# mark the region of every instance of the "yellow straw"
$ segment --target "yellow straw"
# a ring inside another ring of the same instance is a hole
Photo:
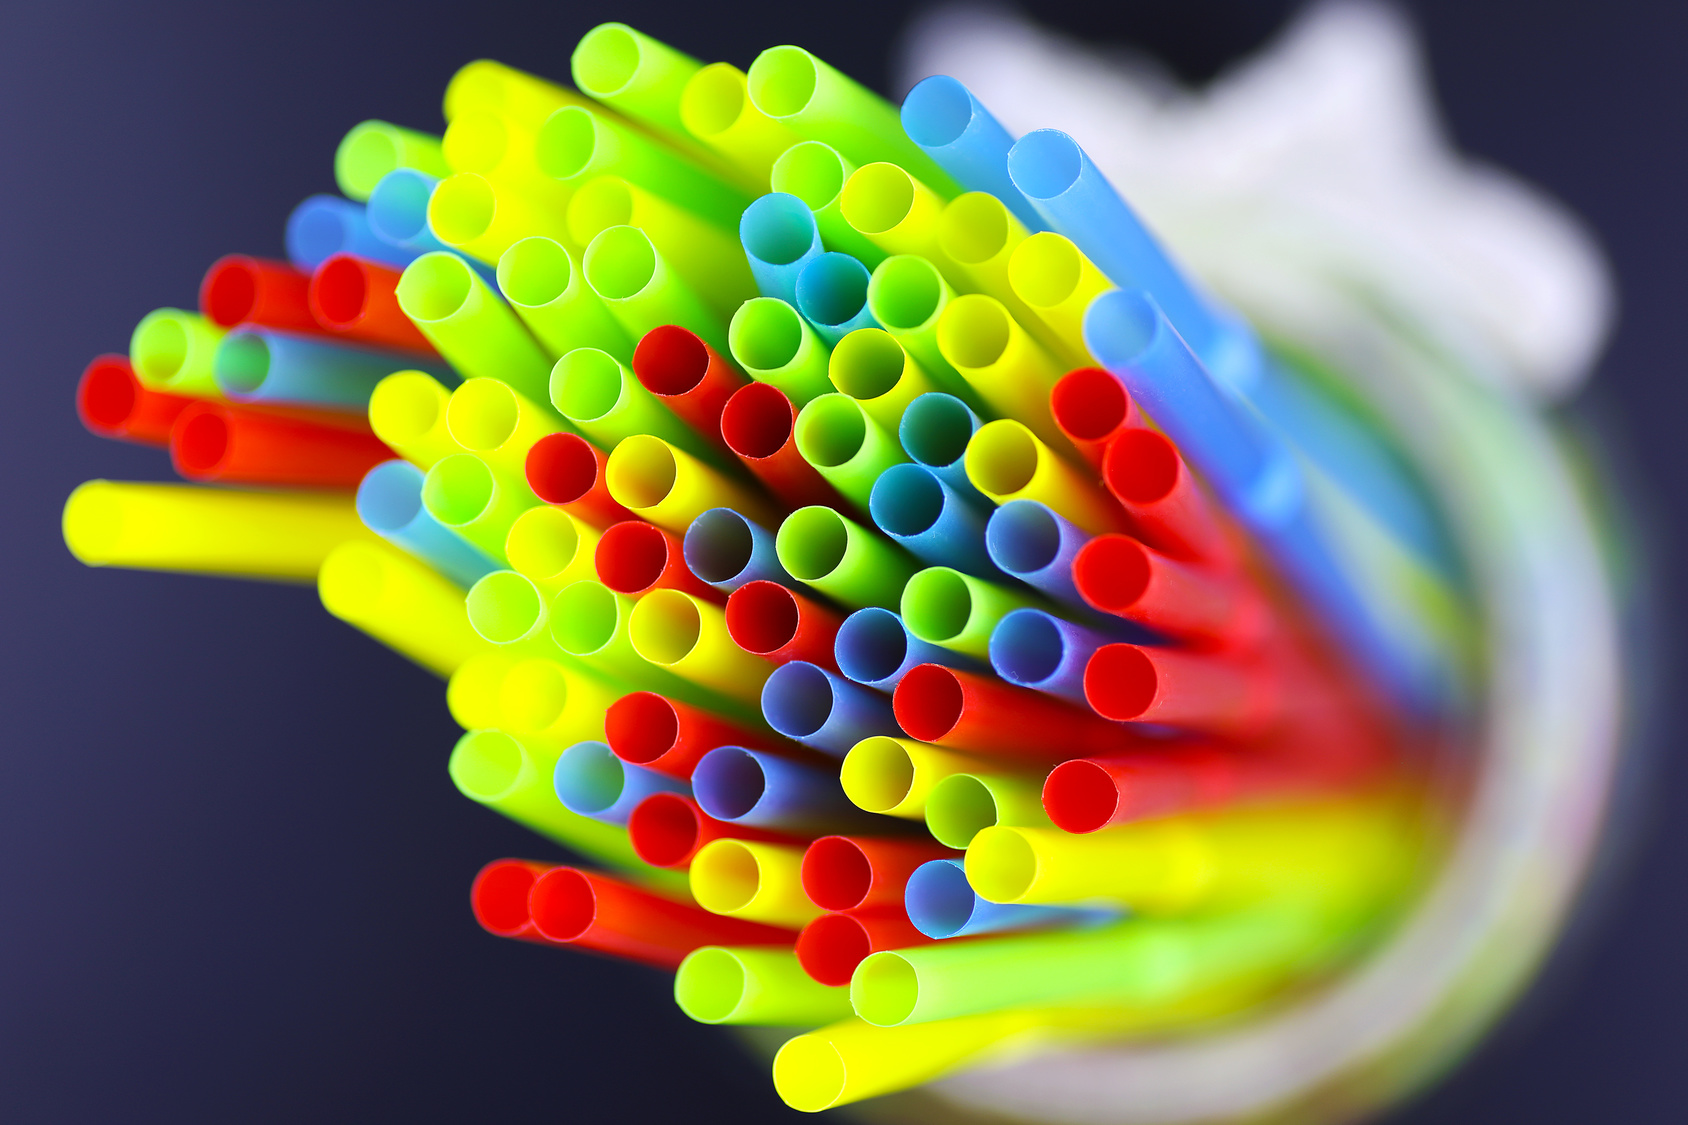
[[[1027,426],[1008,418],[986,423],[970,439],[963,464],[969,480],[987,497],[999,504],[1021,499],[1037,500],[1093,535],[1124,530],[1123,515],[1117,504],[1101,488],[1053,452]]]
[[[1083,317],[1095,297],[1115,286],[1067,237],[1051,232],[1041,232],[1024,239],[1013,251],[1008,266],[1008,278],[1014,292],[1046,327],[1046,334],[1059,341],[1058,353],[1071,367],[1093,363],[1083,339]]]
[[[605,739],[605,713],[621,694],[608,682],[550,659],[530,658],[514,663],[500,681],[497,699],[498,726],[515,733],[531,744],[543,743],[562,750],[580,741]]]
[[[642,596],[634,606],[629,622],[629,635],[633,648],[642,658],[690,681],[750,705],[758,706],[763,685],[775,667],[771,662],[740,649],[729,636],[721,608],[678,590],[658,588]]]
[[[869,163],[856,169],[846,182],[839,201],[842,215],[853,229],[889,255],[908,254],[926,257],[948,274],[948,263],[942,260],[938,247],[938,223],[946,203],[929,188],[895,163]]]
[[[475,173],[457,173],[439,182],[430,196],[427,211],[428,226],[436,239],[492,266],[511,245],[524,237],[543,236],[560,239],[568,238],[567,225],[554,209],[540,204],[506,184]]]
[[[927,799],[932,790],[947,777],[977,769],[981,764],[979,760],[963,754],[911,740],[886,736],[874,736],[857,743],[842,762],[840,781],[846,796],[856,805],[866,811],[915,820],[924,818]]]
[[[571,428],[552,413],[500,381],[488,378],[468,379],[452,393],[445,413],[447,431],[462,448],[478,455],[500,476],[526,481],[525,462],[530,449],[539,439]]]
[[[505,543],[505,553],[511,568],[531,580],[548,598],[575,581],[595,578],[594,554],[601,531],[557,508],[543,505],[524,511],[512,524]]]
[[[605,469],[605,483],[612,498],[644,519],[682,536],[696,517],[704,511],[718,507],[730,507],[765,527],[773,527],[778,517],[766,501],[684,451],[659,438],[646,434],[636,434],[622,440],[609,455]]]
[[[520,654],[494,647],[483,646],[482,650],[466,659],[452,674],[448,681],[446,697],[448,709],[455,722],[466,730],[496,727],[501,723],[500,694],[504,679],[514,667],[524,659]]]
[[[451,436],[446,423],[446,412],[451,393],[432,376],[420,371],[397,371],[380,381],[372,393],[368,409],[370,425],[376,436],[402,457],[425,470],[444,457],[463,451],[463,447]]]
[[[841,392],[855,399],[891,435],[897,434],[903,411],[916,396],[937,389],[925,371],[894,337],[879,328],[862,328],[848,334],[834,347],[828,369],[830,381]]]
[[[801,886],[802,848],[730,838],[719,838],[702,847],[693,858],[690,868],[690,890],[697,903],[710,912],[797,929],[823,912],[808,899]]]
[[[1048,445],[1066,455],[1073,448],[1053,421],[1048,402],[1052,388],[1064,372],[1051,355],[1035,342],[1009,313],[1001,301],[982,294],[964,294],[947,302],[936,327],[937,346],[944,357],[999,417],[1019,419]]]
[[[383,542],[349,541],[334,549],[324,560],[318,578],[318,593],[326,610],[442,677],[450,677],[466,660],[488,647],[469,626],[462,591],[418,559]]]
[[[725,62],[705,66],[690,78],[681,95],[680,108],[682,123],[692,136],[715,152],[761,190],[768,189],[772,166],[782,153],[802,139],[796,133],[757,109],[748,98],[745,72]]]

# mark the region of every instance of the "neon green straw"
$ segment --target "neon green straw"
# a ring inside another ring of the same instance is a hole
[[[1050,391],[1064,372],[1051,355],[1030,337],[999,300],[982,294],[966,294],[949,301],[938,320],[936,336],[940,352],[998,416],[1016,419],[1032,430],[1045,444],[1064,454],[1072,454],[1072,445],[1054,424],[1049,405]]]
[[[816,1027],[848,1016],[852,1013],[848,986],[827,986],[814,981],[801,967],[790,949],[764,946],[732,947],[706,946],[693,951],[678,967],[674,987],[676,1003],[687,1016],[702,1023],[772,1026]]]
[[[464,260],[453,253],[438,250],[418,257],[405,268],[396,292],[402,310],[460,374],[467,378],[479,376],[499,379],[536,402],[545,403],[550,361],[510,308]]]
[[[461,113],[451,121],[442,138],[442,152],[451,172],[479,174],[491,181],[500,195],[515,193],[529,206],[544,208],[548,225],[565,209],[572,194],[572,188],[544,174],[538,166],[535,153],[537,126],[517,122],[502,114],[473,109]]]
[[[202,315],[173,308],[161,308],[146,315],[133,330],[129,350],[131,363],[138,379],[144,386],[178,393],[220,398],[222,394],[214,379],[214,356],[225,332]]]
[[[829,380],[841,392],[858,401],[873,419],[890,434],[896,434],[904,411],[913,398],[937,388],[922,367],[893,336],[878,328],[862,328],[848,334],[833,348],[828,370]]]
[[[776,555],[789,574],[842,603],[853,607],[876,606],[891,608],[897,606],[903,586],[917,568],[913,560],[883,538],[825,506],[816,505],[798,509],[785,518],[776,535]]]
[[[334,163],[336,182],[342,194],[358,202],[366,201],[382,177],[398,168],[412,168],[438,179],[452,174],[442,153],[441,138],[378,120],[367,120],[356,125],[345,135],[336,151]]]
[[[432,466],[424,480],[423,501],[425,509],[443,524],[453,529],[501,563],[507,562],[504,552],[510,526],[521,513],[539,502],[524,481],[498,473],[482,458],[472,453],[461,453],[445,457]]]
[[[600,232],[587,247],[583,261],[586,281],[630,336],[637,340],[653,328],[673,323],[689,329],[719,350],[726,350],[727,336],[723,322],[669,266],[644,232],[632,226],[614,226]]]
[[[549,354],[556,357],[581,347],[599,348],[624,362],[630,362],[635,342],[586,283],[575,258],[564,245],[553,239],[536,236],[515,241],[499,260],[497,274],[499,286],[513,308]]]
[[[978,393],[955,369],[939,348],[937,329],[946,308],[955,297],[954,290],[929,260],[914,256],[895,256],[885,259],[871,274],[867,297],[868,309],[876,321],[901,345],[944,390],[965,400],[977,413],[988,414]]]
[[[971,768],[966,772],[952,773],[938,781],[925,797],[925,821],[932,836],[946,846],[964,850],[980,830],[998,825],[1042,827],[1051,824],[1041,801],[1041,779]]]
[[[861,403],[847,395],[835,393],[818,396],[802,408],[795,422],[794,435],[799,454],[844,496],[865,512],[874,483],[885,469],[907,460],[896,439],[868,414]]]
[[[571,56],[571,73],[575,84],[582,92],[630,117],[664,132],[689,140],[681,119],[680,103],[683,90],[702,63],[620,22],[599,24],[582,37]]]
[[[469,622],[479,636],[490,643],[503,646],[526,645],[537,652],[552,647],[546,632],[547,609],[543,595],[536,584],[514,570],[498,570],[484,575],[469,590],[465,599]]]
[[[777,298],[757,297],[744,303],[734,315],[729,326],[728,337],[732,357],[750,377],[777,387],[800,408],[817,397],[836,390],[828,377],[829,353],[826,345],[794,308]]]
[[[558,422],[552,413],[498,380],[476,378],[468,380],[452,392],[445,413],[447,429],[451,437],[465,450],[475,453],[488,463],[501,479],[525,482],[528,451],[540,438],[572,428]]]
[[[872,268],[885,258],[885,252],[851,227],[842,215],[841,200],[844,187],[856,167],[834,148],[819,141],[805,141],[791,146],[775,160],[770,172],[770,191],[794,195],[813,211],[825,246],[829,249],[848,253]]]
[[[910,633],[919,639],[986,660],[989,656],[989,636],[999,620],[1011,610],[1025,606],[1042,606],[1042,602],[1006,588],[947,567],[930,567],[913,576],[904,588],[901,600],[901,614]]]
[[[681,95],[680,108],[681,121],[690,135],[738,170],[740,175],[759,189],[769,187],[772,166],[779,156],[802,139],[755,107],[749,100],[745,72],[723,61],[704,67],[691,77]]]
[[[626,366],[604,351],[581,347],[564,355],[553,368],[550,383],[552,405],[567,419],[602,448],[609,449],[631,434],[649,434],[662,438],[704,460],[720,464],[721,455],[655,397],[637,379]]]

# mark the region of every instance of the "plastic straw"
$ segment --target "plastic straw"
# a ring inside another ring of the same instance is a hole
[[[900,903],[893,906],[882,906],[824,914],[809,923],[797,937],[797,963],[819,983],[839,987],[850,983],[850,977],[864,960],[883,949],[899,949],[912,945],[924,945],[929,939],[911,924]]]
[[[777,733],[841,759],[856,743],[869,736],[891,732],[897,729],[888,698],[848,681],[813,663],[793,660],[776,668],[763,685],[761,696],[762,715]]]
[[[739,223],[739,236],[759,293],[796,305],[797,279],[807,264],[825,252],[814,214],[802,200],[793,195],[775,192],[760,197],[745,210]]]
[[[961,860],[945,858],[928,861],[911,873],[906,884],[905,907],[912,925],[926,936],[937,940],[980,934],[1081,924],[1110,917],[1107,911],[1029,905],[996,904],[981,897],[968,885]]]
[[[400,168],[411,168],[436,177],[444,177],[448,172],[438,137],[378,120],[366,120],[352,127],[339,144],[334,157],[334,169],[337,187],[347,198],[365,203],[383,177]]]
[[[964,463],[969,479],[986,497],[999,504],[1021,499],[1037,500],[1092,535],[1124,529],[1123,513],[1113,499],[1060,457],[1028,427],[1012,419],[1001,419],[984,424],[970,440]]]
[[[1091,541],[1072,560],[1072,579],[1080,595],[1094,608],[1142,625],[1168,637],[1211,646],[1244,646],[1259,641],[1269,627],[1272,613],[1259,593],[1239,574],[1215,575],[1212,571],[1176,561],[1125,535],[1106,535]]]
[[[462,591],[423,562],[386,544],[364,540],[343,542],[325,555],[317,579],[319,597],[327,611],[442,677],[449,677],[464,661],[487,646],[468,625]]]
[[[107,354],[93,359],[85,369],[77,387],[76,402],[79,419],[87,429],[99,436],[161,447],[168,444],[169,432],[177,416],[197,399],[146,388],[140,383],[127,356]]]
[[[892,336],[875,326],[852,331],[838,342],[832,353],[828,371],[829,379],[839,391],[859,401],[872,418],[890,434],[896,434],[908,404],[916,397],[933,389],[933,383],[920,366]]]
[[[1101,464],[1103,482],[1131,519],[1134,530],[1144,542],[1170,556],[1228,570],[1237,564],[1237,550],[1229,541],[1209,503],[1174,444],[1162,434],[1147,429],[1125,429],[1107,445]]]
[[[1051,823],[1041,804],[1040,785],[1034,777],[975,769],[970,771],[949,774],[936,783],[927,795],[925,803],[925,823],[933,838],[950,848],[965,849],[980,831],[998,825],[1042,826]]]
[[[574,582],[596,578],[594,555],[600,533],[591,525],[556,507],[538,506],[523,512],[512,524],[505,543],[505,554],[511,568],[529,579],[548,597]]]
[[[333,195],[320,194],[307,197],[289,214],[285,227],[285,246],[288,259],[303,272],[313,272],[323,261],[337,253],[347,253],[403,268],[418,254],[418,250],[398,246],[376,235],[370,227],[364,207]]]
[[[633,514],[611,498],[604,480],[604,471],[607,459],[603,453],[577,434],[563,433],[541,438],[530,448],[524,467],[526,479],[537,497],[547,503],[556,505],[592,526],[605,528],[617,522],[634,519]]]
[[[724,592],[733,592],[748,583],[767,580],[776,583],[791,581],[778,561],[772,533],[730,508],[714,508],[701,513],[687,529],[682,545],[682,554],[688,569],[701,580]]]
[[[308,295],[311,277],[288,263],[230,253],[219,259],[206,271],[199,290],[199,310],[215,325],[225,328],[248,324],[296,332],[320,332],[309,306]]]
[[[762,297],[745,302],[731,320],[728,335],[732,357],[751,378],[773,385],[801,407],[816,397],[833,391],[827,372],[829,357],[827,346],[792,306],[776,298]]]
[[[630,628],[634,600],[616,593],[599,582],[584,578],[565,587],[551,600],[550,635],[560,649],[596,670],[636,688],[658,691],[679,700],[741,714],[754,714],[748,707],[730,705],[712,691],[702,688],[647,660],[632,646]]]
[[[385,265],[341,253],[324,261],[308,281],[308,307],[317,327],[348,341],[433,355],[435,349],[401,310],[396,291],[402,272]]]
[[[131,336],[129,356],[134,372],[143,386],[172,393],[214,396],[219,394],[214,377],[214,355],[225,332],[205,317],[175,308],[161,308],[148,314],[138,323]]]
[[[594,562],[598,578],[610,589],[622,594],[636,597],[656,588],[678,589],[712,601],[722,601],[720,592],[696,577],[685,564],[683,542],[678,536],[640,520],[631,520],[613,525],[600,538]]]
[[[510,246],[523,237],[535,235],[559,239],[568,238],[568,227],[562,215],[516,190],[508,183],[470,172],[459,172],[441,180],[430,196],[427,215],[429,229],[442,243],[489,265],[495,265]]]
[[[941,781],[952,774],[976,770],[982,765],[979,759],[907,739],[877,736],[863,740],[850,750],[841,768],[840,783],[852,803],[869,812],[917,820],[924,819],[926,802],[931,790]]]
[[[782,523],[776,536],[776,551],[787,572],[842,604],[857,607],[867,605],[890,606],[898,604],[903,586],[916,569],[913,561],[882,539],[828,507],[812,506],[793,511]]]
[[[1070,363],[1085,364],[1090,358],[1083,339],[1083,317],[1093,298],[1115,286],[1066,236],[1046,231],[1028,236],[1013,252],[1008,265],[1008,278],[1014,292],[1045,326],[1046,336],[1058,341],[1057,354]]]
[[[804,836],[830,831],[870,830],[868,817],[844,799],[832,770],[808,758],[724,745],[708,752],[697,764],[691,777],[694,798],[705,813],[722,821],[784,831]]]
[[[700,906],[714,913],[781,926],[802,926],[821,912],[802,893],[800,882],[801,851],[796,848],[761,842],[719,838],[697,851],[690,868],[690,890]]]
[[[962,377],[941,348],[937,329],[955,293],[933,264],[923,257],[901,255],[887,258],[874,269],[868,292],[868,306],[876,321],[904,347],[941,388],[966,400],[971,407],[980,408],[983,400],[966,379]]]
[[[724,837],[790,844],[801,842],[789,835],[720,821],[704,813],[693,799],[674,793],[656,793],[648,797],[635,808],[628,821],[629,838],[636,853],[646,862],[658,867],[680,869],[688,868],[697,851],[713,840]]]
[[[561,415],[602,448],[613,448],[623,439],[636,434],[649,434],[705,460],[718,461],[721,454],[678,418],[634,377],[633,372],[608,352],[590,348],[578,348],[563,355],[553,367],[550,380],[550,401]]]
[[[437,380],[423,372],[411,370],[398,372],[384,378],[371,393],[368,410],[371,429],[384,443],[413,464],[426,470],[442,458],[464,450],[450,434],[446,424],[446,413],[451,393]]]
[[[904,411],[898,430],[899,441],[912,461],[928,468],[954,491],[965,497],[983,499],[966,475],[964,458],[968,442],[981,423],[977,415],[959,398],[949,394],[929,393],[914,399]]]
[[[1092,653],[1113,639],[1095,630],[1079,626],[1039,609],[1024,608],[1014,610],[1002,617],[992,632],[989,644],[991,666],[1006,682],[1061,697],[1081,706],[1087,703],[1084,686],[1085,670]]]
[[[728,63],[716,63],[704,67],[690,78],[679,100],[681,120],[688,133],[734,167],[746,181],[764,188],[768,183],[774,162],[801,138],[750,103],[745,73]]]
[[[827,252],[812,258],[799,272],[794,290],[796,308],[829,346],[836,345],[843,337],[861,328],[875,327],[876,323],[866,305],[866,297],[870,276],[868,271],[856,258],[837,252]]]
[[[822,986],[803,971],[794,953],[784,949],[707,947],[696,950],[681,964],[675,978],[675,998],[682,1011],[692,1019],[709,1024],[810,1027],[843,1018],[851,1013],[847,988]]]
[[[1087,606],[1076,588],[1072,576],[1073,560],[1091,536],[1041,503],[1030,500],[1011,500],[992,512],[985,529],[985,545],[991,560],[1006,573],[1030,585],[1057,601],[1070,606]]]
[[[547,599],[532,581],[512,570],[500,569],[492,572],[476,582],[466,594],[466,608],[471,625],[480,636],[491,643],[505,645],[523,644],[539,651],[549,648]]]
[[[868,607],[852,613],[840,627],[835,643],[835,656],[840,671],[853,681],[888,692],[913,668],[929,663],[971,668],[983,667],[972,658],[912,636],[897,613],[878,607]]]
[[[725,614],[729,633],[738,647],[778,663],[800,660],[836,670],[832,647],[842,620],[834,611],[794,592],[778,581],[755,580],[741,586],[728,598]]]
[[[420,370],[450,383],[457,376],[443,363],[430,363],[415,356],[398,357],[388,352],[327,342],[318,337],[243,326],[228,333],[219,344],[214,361],[214,374],[219,390],[230,399],[268,404],[289,404],[365,411],[374,387],[385,377],[401,369]]]
[[[973,193],[988,194],[1005,202],[1023,223],[1035,228],[1042,225],[1041,217],[1008,175],[1007,160],[1014,139],[965,86],[950,76],[938,75],[922,79],[906,95],[900,111],[901,124],[910,139],[943,168],[962,187]]]
[[[369,469],[392,456],[392,451],[351,419],[317,422],[224,404],[201,402],[184,409],[172,426],[170,442],[171,461],[178,474],[189,480],[352,489]]]
[[[818,504],[834,508],[846,503],[803,457],[796,447],[794,433],[797,410],[785,393],[769,383],[752,383],[734,392],[721,413],[722,440],[740,461],[786,506],[794,508]]]
[[[516,120],[502,113],[471,110],[456,115],[445,130],[442,152],[454,172],[480,175],[493,184],[498,194],[520,196],[525,206],[540,208],[551,222],[563,216],[574,189],[550,177],[539,166],[536,150],[538,124]]]
[[[480,457],[468,452],[444,457],[429,469],[424,482],[423,501],[426,508],[439,522],[456,531],[497,561],[505,563],[504,548],[511,525],[522,512],[535,505],[536,499],[523,483],[509,479],[497,473]]]
[[[460,587],[468,587],[498,566],[493,560],[435,520],[422,506],[423,471],[406,461],[394,460],[380,463],[367,473],[358,487],[356,503],[359,517],[372,531],[431,566]]]
[[[726,358],[692,332],[673,324],[653,328],[640,340],[633,353],[631,365],[637,380],[695,433],[719,449],[731,452],[721,435],[721,418],[729,397],[749,383]]]
[[[411,169],[397,169],[386,176],[376,185],[365,210],[366,222],[372,234],[381,242],[410,258],[427,252],[440,251],[456,253],[432,234],[427,225],[428,204],[440,178]],[[488,266],[478,261],[469,261],[470,266],[489,281],[493,280]],[[389,263],[401,269],[403,263]]]
[[[687,138],[680,111],[681,94],[694,74],[702,68],[702,63],[622,23],[606,23],[596,26],[580,39],[571,56],[571,74],[576,86],[587,95],[656,130]]]
[[[536,442],[562,429],[553,413],[501,381],[487,378],[474,378],[465,382],[453,392],[446,408],[446,427],[451,436],[460,446],[484,459],[499,476],[519,488],[525,481],[527,456]]]
[[[770,170],[771,192],[791,195],[799,199],[810,209],[826,246],[852,255],[871,267],[883,259],[883,251],[852,228],[844,219],[841,212],[842,191],[855,166],[830,145],[817,141],[803,141],[788,148],[777,158]]]
[[[990,560],[985,548],[985,519],[978,510],[925,466],[906,463],[892,466],[879,475],[870,496],[869,509],[876,525],[925,563],[950,566],[981,577],[1000,577],[1000,573]]]
[[[551,356],[560,356],[576,348],[598,348],[625,362],[632,354],[633,340],[585,280],[573,254],[558,241],[543,237],[526,237],[514,242],[498,260],[498,285],[518,315]]]
[[[560,106],[589,104],[583,97],[572,90],[492,60],[482,59],[467,63],[455,73],[448,84],[443,98],[443,113],[448,122],[465,112],[478,111],[505,116],[520,124],[535,127]]]
[[[837,392],[816,397],[799,412],[793,432],[799,453],[842,495],[861,510],[867,510],[875,481],[887,469],[906,460],[894,437],[875,421],[857,400]]]
[[[829,911],[845,911],[859,908],[902,907],[905,885],[913,871],[923,863],[948,855],[946,848],[927,842],[894,838],[829,836],[816,839],[805,851],[801,873],[805,892],[814,903]]]
[[[981,659],[988,657],[991,632],[1006,613],[1028,603],[1024,595],[949,567],[938,566],[926,568],[910,578],[901,596],[901,617],[910,634],[919,639]]]
[[[500,379],[535,402],[545,402],[550,361],[508,306],[458,255],[437,251],[419,257],[405,269],[396,292],[403,311],[462,376]]]
[[[658,325],[677,324],[694,332],[719,350],[726,347],[728,337],[719,314],[709,308],[657,251],[647,234],[633,226],[612,226],[597,234],[587,247],[583,259],[584,274],[588,284],[606,305],[630,337],[636,340]]]
[[[1241,736],[1257,733],[1282,711],[1284,686],[1273,669],[1263,663],[1247,663],[1215,655],[1113,643],[1096,650],[1084,672],[1085,697],[1098,714],[1116,720],[1162,723],[1195,730]]]
[[[1052,420],[1048,403],[1050,393],[1061,372],[1053,358],[1025,332],[999,300],[982,294],[965,294],[947,302],[935,328],[939,351],[981,399],[1002,419],[1013,419],[1033,431],[1046,444],[1062,454],[1071,449]]]
[[[551,868],[550,864],[512,859],[504,859],[491,862],[482,868],[472,884],[470,894],[471,908],[477,922],[485,929],[496,936],[547,944],[534,927],[528,907],[528,895],[538,877]]]
[[[777,518],[775,508],[747,488],[731,480],[692,455],[655,436],[639,433],[623,438],[610,454],[605,467],[605,479],[611,497],[641,518],[681,535],[699,514],[714,507],[728,506],[753,519],[771,526]]]
[[[984,293],[1001,301],[1013,317],[1047,349],[1058,353],[1062,344],[1039,315],[1015,292],[1008,270],[1016,250],[1029,237],[1027,228],[996,195],[970,191],[949,202],[938,220],[937,247],[952,274],[959,278],[964,291]]]
[[[600,741],[584,741],[572,745],[560,755],[553,776],[553,783],[559,800],[571,811],[611,824],[625,825],[633,809],[647,797],[656,792],[687,792],[688,786],[683,782],[623,761],[612,753],[608,745]]]
[[[1079,367],[1061,378],[1051,392],[1050,407],[1054,421],[1081,456],[1094,467],[1100,468],[1109,442],[1127,430],[1144,429],[1146,424],[1124,387],[1116,378],[1102,368]]]
[[[641,691],[627,694],[610,707],[606,720],[606,741],[620,758],[676,778],[689,779],[701,758],[716,747],[731,745],[765,750],[788,745],[745,724],[729,721],[716,713],[654,692]]]
[[[629,623],[629,635],[634,648],[642,657],[692,682],[742,702],[754,704],[774,665],[731,644],[721,608],[678,590],[658,588],[644,595],[635,605]]]
[[[572,665],[566,666],[557,659],[528,657],[513,664],[498,683],[497,720],[491,725],[511,732],[530,745],[547,747],[553,754],[580,741],[604,738],[606,710],[616,698],[616,690],[609,682]]]
[[[946,202],[898,164],[876,162],[862,165],[848,178],[840,198],[841,215],[850,226],[888,255],[902,254],[923,256],[939,265],[938,222]]]
[[[1135,739],[1122,728],[1093,714],[1027,690],[1013,687],[995,680],[930,663],[911,670],[899,683],[893,697],[896,716],[904,731],[917,740],[993,756],[1037,761],[1103,754],[1132,748]]]
[[[1088,833],[1107,826],[1316,787],[1323,781],[1322,771],[1303,767],[1258,747],[1235,748],[1195,744],[1166,746],[1135,753],[1060,763],[1044,781],[1043,804],[1056,826],[1073,833]]]

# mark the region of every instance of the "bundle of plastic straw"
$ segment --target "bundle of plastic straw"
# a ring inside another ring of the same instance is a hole
[[[961,1068],[1075,1040],[1168,1034],[1253,1010],[1340,969],[1399,907],[1415,857],[1401,794],[1413,737],[1450,701],[1458,647],[1443,627],[1461,597],[1426,503],[1376,433],[1184,276],[1070,137],[1049,129],[1016,140],[954,79],[927,78],[898,109],[796,46],[765,50],[748,70],[696,61],[621,24],[601,25],[575,48],[572,90],[486,60],[464,66],[445,90],[443,138],[372,120],[350,131],[333,159],[342,195],[307,198],[285,222],[286,261],[231,254],[207,271],[196,311],[163,307],[140,320],[126,355],[99,356],[82,376],[77,408],[95,433],[166,447],[186,486],[89,481],[64,508],[65,541],[83,562],[315,582],[327,610],[441,676],[462,735],[448,767],[462,793],[570,850],[570,862],[503,858],[484,867],[470,893],[475,916],[492,934],[634,960],[673,972],[677,1004],[697,1021],[800,1029],[773,1059],[774,1087],[790,1106],[813,1111],[914,1086]]]

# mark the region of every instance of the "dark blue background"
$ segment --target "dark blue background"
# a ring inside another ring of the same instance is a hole
[[[157,304],[191,304],[204,266],[227,250],[279,255],[281,217],[305,193],[332,189],[330,154],[346,127],[368,116],[437,129],[439,92],[455,66],[483,54],[562,78],[576,37],[600,19],[623,18],[702,57],[747,64],[761,46],[797,41],[880,86],[907,10],[895,3],[853,3],[848,27],[826,18],[827,4],[708,4],[312,3],[11,6],[0,29],[0,483],[5,499],[0,634],[0,1119],[23,1122],[587,1120],[620,1110],[636,1121],[678,1113],[725,1121],[785,1120],[761,1066],[673,1009],[666,980],[643,970],[485,937],[469,918],[465,891],[478,865],[501,854],[546,856],[542,843],[457,795],[443,768],[454,735],[437,682],[324,614],[309,589],[81,568],[62,549],[57,518],[64,495],[85,477],[165,477],[164,455],[84,435],[70,406],[75,375],[95,351],[124,349],[133,322]],[[1598,227],[1623,279],[1624,319],[1598,382],[1632,437],[1625,450],[1666,519],[1683,501],[1684,318],[1688,9],[1672,3],[1418,2],[1446,112],[1461,145],[1543,182]],[[1683,817],[1659,817],[1634,868],[1554,986],[1470,1065],[1400,1118],[1409,1122],[1688,1121],[1680,1052],[1688,1031],[1688,866],[1674,860],[1688,838]],[[1267,36],[1288,5],[1154,0],[1084,5],[1055,1],[1042,15],[1085,35],[1150,44],[1196,77]],[[1667,759],[1652,786],[1661,805],[1688,798],[1688,778]],[[1677,555],[1662,531],[1655,546],[1666,574]]]

